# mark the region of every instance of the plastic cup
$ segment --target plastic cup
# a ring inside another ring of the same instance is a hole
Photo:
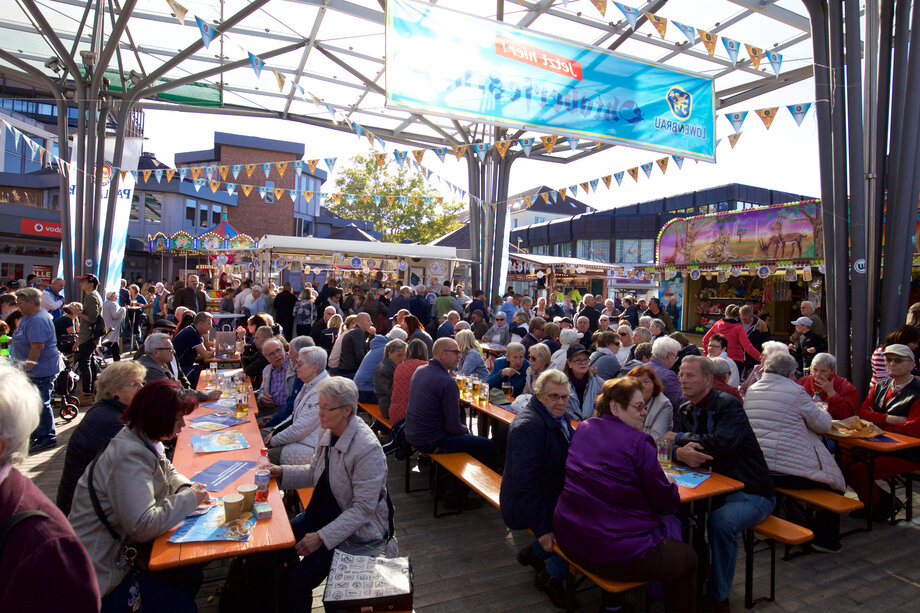
[[[241,517],[243,510],[244,496],[240,494],[231,494],[224,496],[223,501],[225,516],[225,522],[230,522],[238,519]]]
[[[243,513],[252,511],[254,500],[255,502],[255,495],[258,488],[256,484],[253,483],[249,484],[245,484],[238,486],[237,490],[238,494],[243,496],[242,511]]]
[[[667,469],[671,467],[671,463],[672,441],[662,438],[657,441],[657,456],[659,463],[663,469]]]

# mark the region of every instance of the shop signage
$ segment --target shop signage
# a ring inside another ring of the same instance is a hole
[[[36,275],[41,284],[50,284],[52,279],[53,267],[49,265],[40,265],[32,264],[32,273]]]
[[[60,223],[22,218],[20,232],[24,234],[43,236],[50,236],[58,238],[62,238],[62,227]]]

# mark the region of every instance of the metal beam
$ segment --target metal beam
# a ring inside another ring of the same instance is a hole
[[[326,12],[325,6],[318,11],[310,34],[308,38],[309,42],[304,50],[294,78],[295,83],[299,81],[303,73],[305,66],[318,34],[320,25]],[[292,88],[284,108],[283,115],[287,116],[294,98],[296,88]]]
[[[667,2],[667,0],[658,0],[649,3],[644,9],[640,10],[638,19],[636,21],[636,27],[629,32],[621,34],[619,38],[606,48],[610,50],[614,50],[632,37],[633,33],[642,25],[648,21],[645,13],[648,12],[654,13],[661,9]]]
[[[764,0],[728,0],[729,2],[743,7],[751,11],[765,16],[776,21],[810,34],[811,32],[811,25],[808,18],[770,2],[764,2]]]

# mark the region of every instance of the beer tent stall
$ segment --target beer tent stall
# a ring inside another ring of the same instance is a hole
[[[532,295],[541,296],[552,291],[567,293],[574,288],[582,295],[588,292],[609,297],[625,295],[630,292],[641,296],[657,287],[651,279],[651,273],[639,268],[632,268],[610,263],[581,259],[517,252],[512,249],[509,258],[508,283],[524,283],[523,287],[514,287]]]
[[[793,332],[791,321],[800,315],[796,306],[803,300],[811,300],[821,312],[824,277],[823,238],[820,201],[812,200],[775,206],[722,212],[671,220],[660,231],[657,242],[655,271],[659,276],[659,295],[665,308],[677,306],[681,313],[679,329],[702,333],[721,317],[727,304],[752,303],[756,312],[765,314],[773,336],[784,337]]]

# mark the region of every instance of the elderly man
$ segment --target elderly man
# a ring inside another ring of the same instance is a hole
[[[660,300],[656,297],[654,297],[649,300],[649,304],[643,315],[651,317],[662,321],[664,325],[663,334],[669,334],[674,332],[673,321],[672,317],[660,307]]]
[[[64,286],[64,280],[60,278],[56,278],[41,292],[41,304],[42,308],[50,313],[53,320],[63,315],[63,308],[65,301],[62,291]]]
[[[665,436],[675,444],[674,459],[694,468],[710,462],[713,471],[742,482],[745,489],[726,496],[719,507],[713,510],[708,519],[709,546],[711,551],[712,567],[707,588],[706,604],[711,611],[729,611],[728,600],[736,565],[739,533],[769,517],[775,505],[775,495],[766,461],[742,406],[734,397],[714,390],[712,362],[703,356],[687,356],[682,361],[679,378],[682,392],[688,400],[674,412],[674,430]]]
[[[262,344],[261,353],[268,363],[262,371],[261,386],[255,395],[261,415],[270,415],[286,407],[287,401],[293,390],[296,373],[289,358],[287,348],[282,341],[282,337],[275,337],[267,340]]]
[[[319,343],[324,331],[328,326],[328,322],[332,316],[336,314],[336,309],[332,306],[327,306],[323,311],[323,315],[314,322],[311,329],[310,334],[315,343]]]
[[[97,322],[102,320],[102,299],[97,289],[100,281],[94,274],[88,274],[82,277],[77,277],[80,281],[80,289],[83,294],[83,309],[79,316],[80,326],[78,337],[78,355],[79,371],[82,387],[82,394],[78,397],[81,405],[92,404],[95,379],[97,374],[95,368],[91,367],[92,356],[98,341],[105,334],[98,334],[93,330]]]
[[[800,312],[802,316],[811,319],[812,323],[811,327],[811,331],[820,336],[825,336],[825,326],[819,315],[817,314],[814,303],[809,301],[802,301],[800,304]]]
[[[580,314],[575,321],[575,327],[579,334],[578,342],[586,349],[590,352],[593,343],[592,338],[592,334],[590,326],[590,321],[588,317]]]
[[[493,441],[470,434],[462,422],[459,401],[459,390],[449,371],[457,368],[461,353],[454,339],[443,338],[435,341],[432,352],[433,357],[428,364],[417,369],[410,382],[409,397],[405,426],[406,440],[420,451],[430,453],[467,452],[485,465],[494,463],[496,450]],[[456,508],[475,508],[482,505],[482,499],[466,499],[468,488],[453,479],[444,500],[445,506]]]
[[[663,392],[665,396],[671,403],[672,407],[679,407],[687,400],[682,392],[677,374],[672,369],[681,348],[678,341],[669,337],[663,337],[655,340],[652,345],[651,359],[648,364],[653,370],[664,387]]]
[[[790,353],[797,359],[800,371],[806,373],[811,366],[814,356],[818,353],[827,351],[827,341],[823,336],[815,332],[813,328],[813,321],[809,317],[803,316],[792,322],[798,335],[793,344],[789,345]]]
[[[652,338],[655,339],[662,338],[666,336],[666,328],[665,324],[662,320],[657,318],[654,318],[650,320],[648,328],[652,335]]]
[[[484,335],[488,332],[489,326],[485,320],[483,311],[476,309],[471,314],[471,328],[477,340],[482,340]]]
[[[500,307],[500,311],[505,314],[507,321],[511,321],[515,313],[517,313],[521,309],[520,305],[523,298],[522,294],[514,294],[507,299]]]
[[[399,288],[398,294],[390,301],[387,312],[387,317],[392,320],[401,310],[405,310],[408,313],[410,298],[411,300],[412,291],[409,286],[403,286]]]
[[[815,355],[812,361],[810,374],[799,379],[798,382],[812,398],[817,393],[821,401],[825,403],[830,414],[834,419],[843,419],[853,416],[856,412],[859,405],[858,392],[854,385],[844,378],[836,374],[837,360],[832,354],[822,352]]]
[[[731,368],[730,364],[727,360],[717,359],[713,359],[713,388],[718,391],[730,394],[743,403],[744,400],[740,393],[738,388],[730,385],[729,382],[731,375]]]
[[[145,383],[160,379],[177,380],[184,389],[192,389],[188,379],[180,368],[177,373],[173,371],[173,360],[174,350],[172,341],[168,334],[157,332],[148,335],[144,342],[144,355],[136,361],[146,368]],[[195,390],[198,402],[212,401],[219,399],[221,394],[220,390],[213,390],[207,393]]]
[[[452,338],[454,334],[454,330],[457,324],[461,320],[459,313],[453,310],[448,312],[444,321],[438,328],[437,333],[437,338],[446,338],[444,337]]]
[[[434,300],[434,311],[436,319],[440,320],[446,316],[453,308],[453,298],[450,293],[450,289],[447,285],[440,288],[440,295]]]
[[[187,326],[177,333],[172,341],[176,353],[178,366],[188,378],[191,388],[196,388],[202,367],[197,362],[198,358],[203,362],[207,362],[213,356],[213,352],[208,349],[204,339],[212,327],[212,316],[206,312],[202,312],[195,315],[192,325]]]
[[[338,375],[353,379],[367,351],[368,339],[374,335],[375,331],[372,327],[371,316],[367,313],[359,313],[356,318],[354,326],[343,334],[340,357],[338,367]]]
[[[175,292],[173,300],[173,309],[183,306],[197,313],[206,310],[207,306],[207,296],[199,287],[199,280],[198,275],[188,275],[185,287]]]
[[[589,340],[589,345],[585,345],[590,348],[590,335],[594,333],[598,327],[598,322],[600,314],[599,310],[595,306],[595,300],[592,294],[587,294],[584,298],[584,307],[578,314],[578,319],[576,319],[576,327],[581,317],[586,317],[589,322],[588,332]]]

